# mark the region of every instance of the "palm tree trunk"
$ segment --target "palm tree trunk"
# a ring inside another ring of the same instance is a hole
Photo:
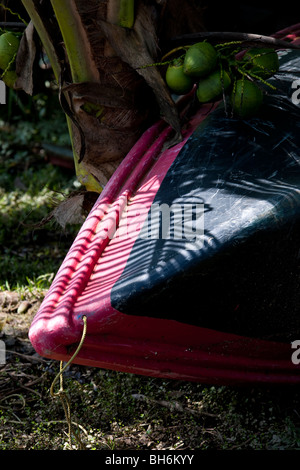
[[[157,1],[137,0],[22,0],[51,63],[60,91],[60,100],[67,117],[73,149],[76,172],[79,180],[88,190],[100,192],[124,157],[148,125],[161,116],[171,125],[176,133],[180,135],[180,123],[177,110],[158,68],[154,66],[142,68],[158,61],[167,40],[173,35],[202,30],[201,13],[194,1],[162,0]],[[30,49],[27,42],[17,58],[24,64],[24,51]],[[176,8],[181,12],[180,18],[175,18]]]

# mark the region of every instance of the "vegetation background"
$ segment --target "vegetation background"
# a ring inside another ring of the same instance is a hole
[[[62,404],[59,400],[50,396],[49,390],[59,368],[59,363],[38,356],[30,345],[27,336],[29,325],[67,251],[75,237],[81,223],[70,224],[63,228],[52,219],[46,225],[41,223],[64,197],[80,187],[75,176],[70,156],[70,143],[65,117],[58,103],[56,85],[49,70],[41,62],[40,78],[42,90],[34,97],[8,90],[7,105],[0,107],[0,337],[7,347],[6,364],[0,365],[0,450],[58,450],[70,448],[68,425]],[[145,449],[152,450],[300,450],[300,407],[299,390],[293,387],[246,386],[242,387],[214,386],[151,378],[72,365],[65,373],[64,385],[69,397],[73,427],[86,449],[94,450]],[[295,22],[295,11],[282,11],[282,6],[258,2],[245,3],[231,2],[231,8],[223,4],[207,12],[208,29],[212,23],[215,30],[224,30],[224,18],[228,18],[225,29],[267,34]],[[70,447],[76,449],[81,446],[73,434]],[[54,157],[59,159],[60,165],[54,164]]]

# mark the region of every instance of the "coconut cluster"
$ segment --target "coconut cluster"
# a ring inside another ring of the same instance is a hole
[[[17,78],[17,75],[15,69],[15,61],[20,42],[17,36],[11,32],[6,32],[0,35],[0,78],[4,81],[6,85],[12,88]]]
[[[228,97],[234,114],[240,117],[245,118],[252,116],[258,111],[263,101],[263,93],[258,81],[264,81],[276,73],[279,69],[279,63],[276,51],[268,48],[252,48],[245,52],[240,60],[236,58],[236,51],[232,53],[228,52],[225,47],[218,49],[206,41],[202,41],[187,47],[185,54],[171,61],[168,65],[165,77],[166,82],[171,91],[179,95],[189,93],[195,86],[197,99],[202,104],[216,101]]]

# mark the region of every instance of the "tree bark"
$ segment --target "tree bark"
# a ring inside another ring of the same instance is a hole
[[[73,149],[76,172],[79,180],[89,190],[100,192],[127,153],[147,127],[161,116],[173,128],[175,133],[180,134],[180,122],[176,106],[157,66],[143,67],[158,62],[163,53],[168,40],[174,36],[203,30],[202,13],[197,1],[183,0],[89,0],[21,0],[32,21],[24,35],[17,59],[17,70],[20,76],[17,86],[31,93],[35,85],[29,81],[39,79],[29,72],[33,68],[35,42],[32,24],[39,37],[51,63],[59,87],[61,104],[67,117]]]

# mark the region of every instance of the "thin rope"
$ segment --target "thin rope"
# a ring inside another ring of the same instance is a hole
[[[60,370],[53,381],[50,389],[50,393],[52,397],[59,397],[62,403],[63,408],[65,413],[66,419],[68,426],[68,430],[69,444],[71,450],[72,448],[72,433],[75,438],[81,450],[85,449],[85,446],[82,442],[78,434],[75,433],[72,426],[71,413],[70,402],[68,397],[64,389],[63,378],[63,374],[66,369],[73,361],[80,351],[84,342],[86,336],[87,328],[87,320],[86,316],[83,316],[83,331],[81,339],[79,344],[77,348],[72,356],[67,363],[63,367],[63,361],[60,361]],[[60,382],[60,388],[58,392],[54,392],[54,387],[59,378]]]

